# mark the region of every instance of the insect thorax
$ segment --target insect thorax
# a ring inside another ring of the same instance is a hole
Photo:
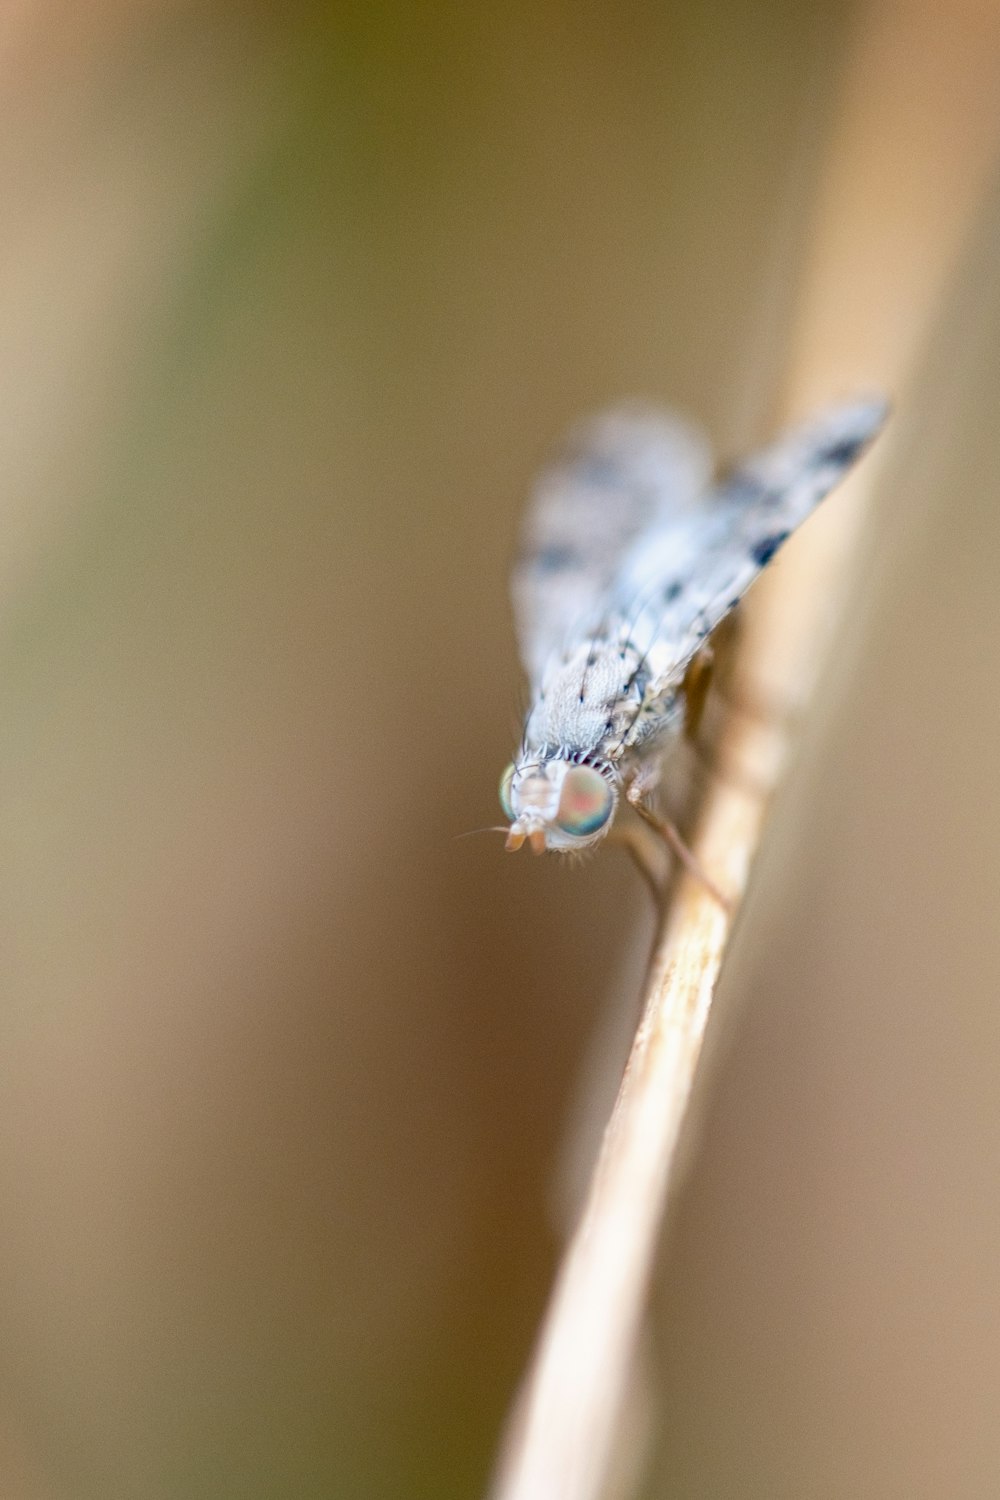
[[[591,642],[584,642],[566,657],[554,660],[545,673],[525,728],[524,753],[537,755],[544,751],[562,758],[584,758],[596,764],[616,765],[628,751],[668,727],[677,710],[676,689],[653,694],[644,657],[631,643]]]

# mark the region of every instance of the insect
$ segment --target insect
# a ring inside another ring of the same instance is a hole
[[[500,801],[509,823],[506,848],[575,852],[592,848],[608,834],[623,799],[665,836],[678,856],[692,861],[672,826],[659,818],[651,805],[666,748],[683,728],[691,670],[707,654],[709,638],[790,536],[858,459],[885,421],[887,406],[882,400],[862,400],[828,409],[711,485],[711,460],[705,437],[679,417],[640,406],[617,407],[579,426],[554,464],[541,475],[526,517],[511,584],[518,636],[532,697],[519,750],[500,781]]]

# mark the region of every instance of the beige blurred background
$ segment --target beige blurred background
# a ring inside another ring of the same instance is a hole
[[[849,573],[849,604],[774,818],[723,983],[686,1179],[659,1262],[642,1443],[648,1497],[989,1497],[1000,1493],[1000,853],[997,765],[1000,523],[1000,11],[990,3],[732,3],[329,6],[38,2],[0,11],[0,944],[0,1493],[4,1500],[131,1500],[477,1496],[544,1303],[566,1212],[565,1165],[596,1139],[624,1059],[651,922],[643,888],[614,850],[581,869],[503,857],[499,840],[453,837],[491,821],[521,702],[504,576],[523,496],[545,449],[579,411],[632,392],[678,403],[706,422],[724,453],[761,438],[781,415],[869,385],[891,388],[897,408]],[[854,528],[832,516],[813,545],[842,551]]]

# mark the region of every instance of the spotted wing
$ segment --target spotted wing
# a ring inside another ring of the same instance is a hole
[[[735,605],[788,538],[857,461],[884,423],[888,406],[879,399],[836,407],[789,433],[719,482],[691,512],[664,516],[663,522],[636,538],[625,559],[612,593],[615,611],[630,622],[630,638],[644,657],[649,673],[648,699],[681,680],[691,659],[714,628]]]
[[[531,683],[536,688],[550,659],[612,624],[611,595],[622,574],[623,563],[637,539],[663,527],[671,517],[685,514],[695,503],[711,473],[709,447],[700,432],[676,416],[636,405],[616,408],[586,422],[573,431],[564,450],[540,478],[526,516],[512,580],[512,591],[521,655]]]

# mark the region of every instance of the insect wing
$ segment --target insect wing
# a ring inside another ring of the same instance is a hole
[[[717,624],[735,605],[788,538],[855,463],[882,426],[888,411],[885,402],[873,400],[837,407],[789,433],[721,481],[699,505],[683,515],[672,515],[634,540],[613,591],[616,611],[632,621],[631,639],[644,654],[649,668],[651,695],[680,680],[693,656]]]
[[[612,596],[626,557],[638,538],[664,525],[667,519],[692,507],[710,475],[711,458],[704,436],[679,417],[638,406],[616,408],[580,425],[571,435],[565,450],[540,477],[525,522],[511,584],[521,655],[531,683],[537,688],[549,660],[610,623]]]

